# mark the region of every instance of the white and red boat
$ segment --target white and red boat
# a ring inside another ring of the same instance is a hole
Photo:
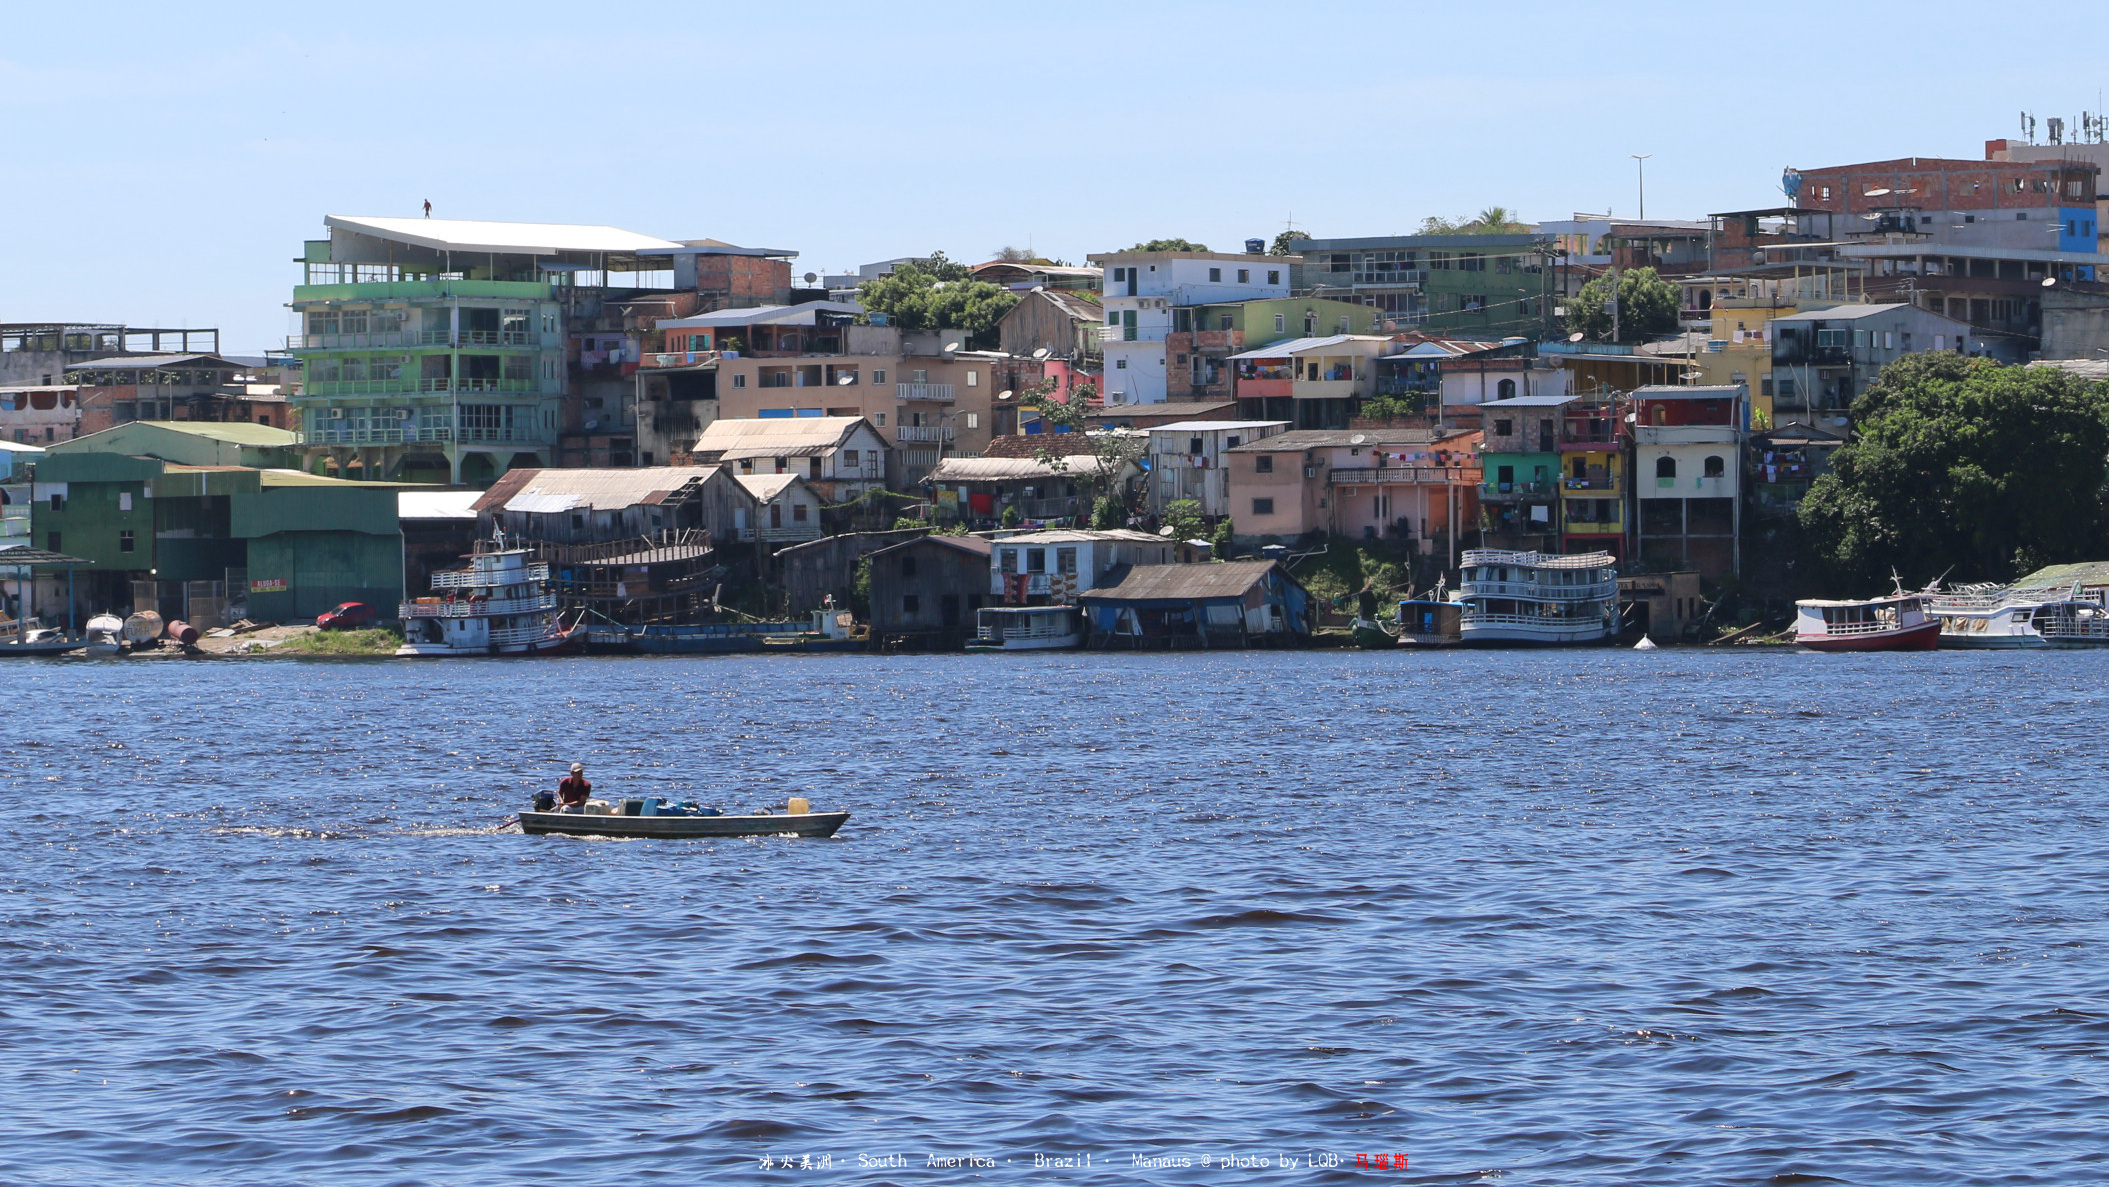
[[[1939,642],[1942,620],[1929,611],[1926,595],[1900,592],[1886,597],[1861,600],[1798,600],[1795,643],[1815,651],[1910,651],[1934,649]]]
[[[394,653],[399,656],[467,656],[549,654],[579,649],[586,639],[582,621],[566,626],[560,617],[556,595],[550,590],[548,564],[531,560],[527,550],[504,547],[502,540],[487,548],[480,544],[465,568],[432,573],[433,595],[401,604],[406,640]]]

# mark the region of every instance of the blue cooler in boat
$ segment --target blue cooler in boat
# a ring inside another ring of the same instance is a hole
[[[652,813],[646,809],[646,805],[653,801],[636,798],[625,798],[620,803],[619,811],[621,815],[628,816],[651,815]]]
[[[661,814],[659,810],[661,800],[656,797],[646,797],[640,800],[641,805],[639,814],[643,816],[656,816]]]

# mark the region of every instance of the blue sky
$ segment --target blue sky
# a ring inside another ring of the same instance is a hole
[[[2082,69],[2072,47],[2100,47],[2109,31],[2109,5],[2096,3],[1448,4],[1239,3],[769,5],[701,3],[377,2],[354,5],[11,5],[0,49],[0,111],[12,133],[0,199],[0,320],[76,319],[222,327],[228,351],[255,351],[284,337],[293,257],[327,213],[412,215],[428,197],[441,217],[609,223],[647,233],[798,249],[800,273],[935,249],[972,260],[1010,242],[1072,260],[1155,236],[1182,236],[1222,248],[1296,224],[1321,235],[1387,234],[1498,202],[1534,219],[1635,206],[1634,153],[1647,153],[1647,211],[1678,217],[1777,203],[1780,170],[1910,155],[1981,157],[1984,139],[2016,135],[2019,110],[2069,117],[2097,108],[2103,72]]]

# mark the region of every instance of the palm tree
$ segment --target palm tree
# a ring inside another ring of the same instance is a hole
[[[1521,224],[1514,212],[1505,206],[1495,205],[1487,208],[1480,212],[1473,221],[1473,229],[1483,233],[1504,233]]]

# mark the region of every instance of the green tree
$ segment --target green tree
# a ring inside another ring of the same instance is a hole
[[[1000,523],[1002,527],[1007,529],[1017,527],[1023,519],[1015,503],[1004,507],[1000,517]]]
[[[1392,395],[1381,395],[1365,399],[1359,411],[1359,416],[1376,419],[1420,415],[1425,410],[1417,398]]]
[[[1154,239],[1135,245],[1127,250],[1131,252],[1205,252],[1209,250],[1205,245],[1188,241],[1182,238],[1171,238],[1167,239]]]
[[[1931,352],[1910,355],[1890,364],[1851,408],[1858,428],[1802,502],[1798,516],[1812,552],[1831,577],[1861,591],[1878,591],[1894,572],[1912,586],[1947,574],[1951,582],[2013,579],[2037,567],[2097,557],[2109,546],[2109,513],[2105,513],[2105,478],[2109,478],[2109,385],[2088,383],[2060,369],[2001,366],[1992,361]]]
[[[1677,286],[1661,279],[1652,266],[1618,272],[1618,342],[1641,342],[1677,331],[1680,294]],[[1592,339],[1611,340],[1614,321],[1610,307],[1611,279],[1609,273],[1589,280],[1567,306],[1566,327],[1572,332],[1579,332]]]
[[[1126,526],[1126,508],[1120,499],[1112,495],[1101,495],[1093,502],[1090,520],[1091,530],[1116,530]]]
[[[1117,483],[1130,465],[1140,461],[1147,449],[1147,433],[1091,432],[1088,400],[1097,393],[1089,386],[1078,386],[1066,402],[1055,395],[1055,385],[1049,380],[1025,391],[1020,404],[1037,412],[1042,420],[1042,432],[1033,436],[1035,458],[1054,469],[1074,473],[1096,497],[1115,494]],[[1081,470],[1072,459],[1081,457],[1090,459]]]
[[[889,324],[908,330],[955,328],[969,331],[971,345],[985,349],[994,345],[997,324],[1019,301],[1019,295],[989,283],[972,280],[968,267],[951,262],[939,251],[921,260],[899,265],[889,274],[862,283],[858,295],[867,315],[884,313]]]
[[[1453,218],[1430,216],[1423,219],[1418,233],[1425,235],[1515,234],[1529,232],[1529,225],[1520,221],[1514,211],[1504,206],[1495,205],[1484,209],[1479,214]]]
[[[1300,254],[1301,250],[1300,244],[1313,238],[1302,231],[1286,230],[1275,237],[1268,253],[1277,256]]]
[[[1208,527],[1199,502],[1191,499],[1181,499],[1167,503],[1162,518],[1162,523],[1172,529],[1172,539],[1180,541],[1207,538]]]
[[[1212,550],[1212,558],[1217,561],[1228,560],[1234,545],[1234,522],[1227,516],[1216,524],[1211,538]]]

